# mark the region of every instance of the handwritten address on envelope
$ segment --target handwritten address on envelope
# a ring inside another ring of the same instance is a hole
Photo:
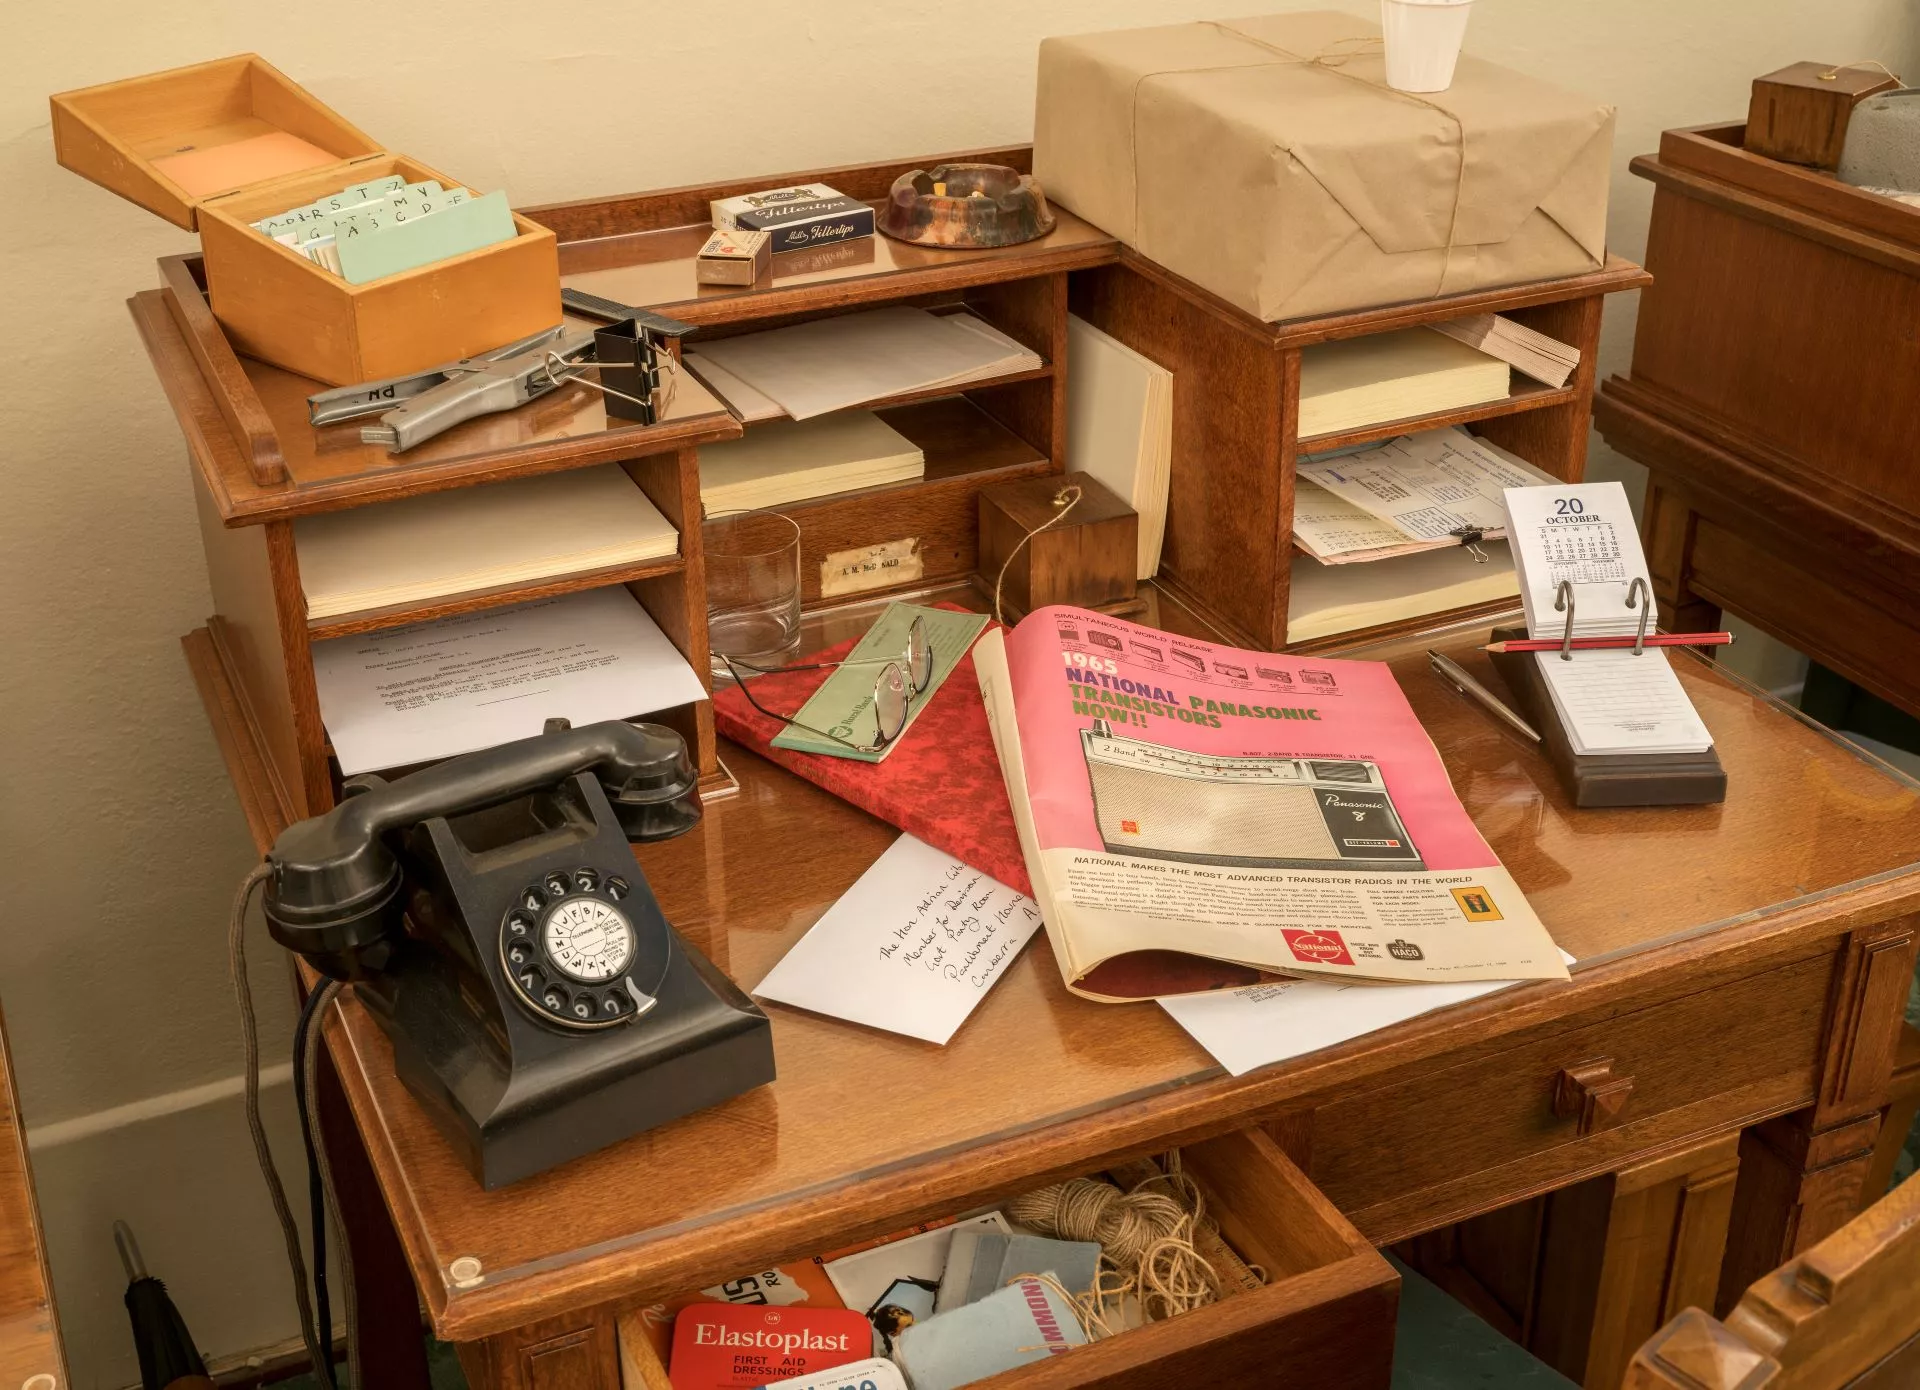
[[[1039,909],[1028,897],[911,836],[903,834],[821,918],[752,992],[761,997],[944,1045],[1041,925]]]

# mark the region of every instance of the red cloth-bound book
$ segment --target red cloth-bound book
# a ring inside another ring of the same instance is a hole
[[[803,778],[1029,896],[1031,887],[969,650],[912,723],[899,746],[879,763],[793,751],[771,745],[786,725],[755,710],[736,686],[716,690],[713,702],[718,732]],[[751,677],[754,697],[769,710],[794,714],[832,672],[806,669]],[[855,643],[852,639],[801,660],[810,662],[843,660]]]

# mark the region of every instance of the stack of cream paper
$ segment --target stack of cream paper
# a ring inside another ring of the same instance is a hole
[[[1579,364],[1580,350],[1511,319],[1497,314],[1479,314],[1430,326],[1433,330],[1504,361],[1527,376],[1556,388],[1564,386]]]
[[[897,395],[940,387],[959,389],[970,383],[1043,366],[1040,356],[967,312],[938,315],[909,306],[891,306],[705,342],[696,352],[698,374],[746,419],[748,410],[764,411],[766,400],[797,421]],[[752,388],[748,399],[736,405],[728,391],[727,380]]]
[[[1456,544],[1361,565],[1327,566],[1297,552],[1292,559],[1287,636],[1291,644],[1513,597],[1519,586],[1507,544],[1491,540],[1480,547],[1489,559],[1483,562],[1468,550]]]
[[[1173,373],[1077,317],[1069,315],[1067,470],[1089,473],[1134,508],[1138,516],[1138,579],[1150,579],[1158,572],[1165,526],[1170,471]]]
[[[1618,481],[1507,489],[1504,500],[1529,633],[1536,638],[1560,638],[1570,627],[1574,637],[1632,637],[1641,627],[1650,598],[1649,571],[1624,489]],[[1647,649],[1636,655],[1629,649],[1539,653],[1535,656],[1573,751],[1580,756],[1703,752],[1713,742],[1662,649]],[[1572,600],[1571,623],[1564,607],[1555,608],[1564,584]]]
[[[1555,478],[1513,454],[1456,426],[1403,436],[1381,445],[1334,454],[1303,457],[1298,461],[1293,534],[1298,547],[1327,564],[1369,562],[1422,550],[1459,546],[1466,532],[1493,539],[1505,535],[1506,515],[1503,498],[1505,489],[1556,483]]]
[[[1509,364],[1450,338],[1418,327],[1391,332],[1316,344],[1301,350],[1298,435],[1302,438],[1359,429],[1382,422],[1501,400],[1509,395]]]
[[[702,447],[699,457],[702,502],[708,513],[742,508],[766,508],[856,489],[917,480],[924,475],[923,451],[870,411],[845,411],[809,420],[778,419],[757,425],[738,439]]]
[[[363,508],[300,518],[294,522],[294,539],[309,618],[319,619],[667,557],[678,553],[678,532],[618,465],[607,465],[431,494]]]

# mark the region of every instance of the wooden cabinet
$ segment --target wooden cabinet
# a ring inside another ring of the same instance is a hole
[[[1389,629],[1355,630],[1304,642],[1289,631],[1295,464],[1302,455],[1388,439],[1417,430],[1462,424],[1563,480],[1578,481],[1583,473],[1594,364],[1604,295],[1646,284],[1642,270],[1616,256],[1591,274],[1268,325],[1128,250],[1117,263],[1073,277],[1072,311],[1175,373],[1171,477],[1160,583],[1234,644],[1261,650],[1330,649],[1382,635]],[[1553,389],[1519,376],[1505,400],[1318,436],[1299,435],[1300,351],[1317,343],[1369,335],[1487,312],[1502,313],[1581,350],[1581,365],[1565,387]],[[1402,629],[1443,623],[1450,614],[1428,611]],[[1515,606],[1508,597],[1480,608],[1489,614]]]
[[[997,163],[1027,171],[1031,151],[1018,147],[892,163],[774,175],[744,181],[529,209],[527,215],[560,235],[562,284],[624,303],[646,306],[697,325],[684,347],[816,318],[894,305],[975,314],[1038,355],[1041,365],[955,388],[937,387],[871,403],[884,420],[925,452],[924,480],[782,505],[801,528],[803,601],[810,605],[883,590],[822,583],[827,558],[885,543],[918,558],[893,591],[964,579],[977,568],[977,496],[985,486],[1065,469],[1067,272],[1106,263],[1118,252],[1113,238],[1063,210],[1047,237],[1003,248],[956,251],[913,245],[878,236],[776,256],[771,280],[747,287],[699,285],[693,257],[708,233],[710,200],[802,182],[824,182],[854,198],[883,200],[897,174],[944,160]]]
[[[1650,469],[1643,532],[1664,622],[1683,631],[1716,627],[1722,610],[1736,614],[1909,713],[1920,714],[1920,473],[1913,465],[1920,417],[1920,209],[1848,186],[1818,172],[1742,150],[1743,125],[1666,131],[1658,154],[1636,158],[1630,168],[1655,185],[1647,258],[1655,282],[1642,296],[1630,371],[1605,382],[1595,401],[1595,422],[1610,444]]]

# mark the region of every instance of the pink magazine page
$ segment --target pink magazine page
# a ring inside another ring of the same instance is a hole
[[[1034,847],[1054,902],[1070,985],[1103,998],[1133,998],[1243,983],[1253,972],[1324,973],[1402,981],[1566,977],[1562,958],[1452,790],[1443,762],[1385,664],[1248,651],[1181,637],[1072,607],[1037,610],[1006,637],[1006,666],[1032,814]]]
[[[1260,758],[1277,754],[1370,761],[1378,766],[1399,817],[1426,867],[1438,870],[1484,867],[1499,862],[1454,794],[1441,758],[1385,664],[1256,652],[1204,643],[1073,608],[1036,610],[1008,638],[1008,658],[1040,847],[1104,850],[1080,731],[1105,718],[1115,735],[1197,754]]]

